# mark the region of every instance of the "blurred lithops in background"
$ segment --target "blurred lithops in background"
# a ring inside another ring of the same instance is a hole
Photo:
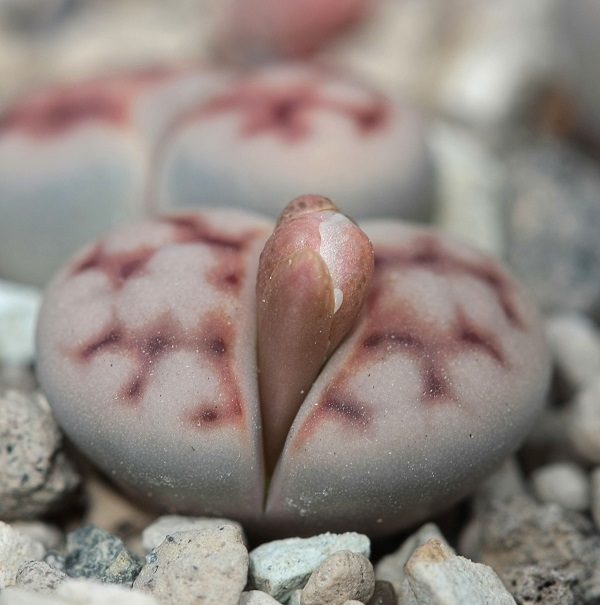
[[[122,222],[172,208],[212,204],[253,209],[276,217],[281,201],[315,190],[343,200],[343,210],[358,216],[394,216],[425,219],[430,216],[432,196],[430,177],[431,165],[422,124],[412,108],[336,71],[307,64],[277,64],[246,73],[208,67],[140,72],[36,92],[15,103],[0,119],[0,278],[43,285],[66,257],[89,239]]]

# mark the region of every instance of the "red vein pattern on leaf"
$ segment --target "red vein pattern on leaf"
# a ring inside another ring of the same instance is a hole
[[[359,340],[344,367],[333,379],[300,430],[296,443],[299,447],[325,419],[334,419],[354,432],[365,432],[375,413],[369,406],[352,395],[351,382],[356,373],[392,355],[409,356],[417,364],[422,381],[421,402],[425,404],[459,403],[459,397],[449,376],[449,360],[462,352],[480,353],[489,357],[502,368],[509,369],[510,363],[497,336],[493,331],[475,323],[469,316],[461,304],[455,303],[456,317],[449,329],[443,329],[423,319],[422,314],[408,302],[385,296],[390,274],[418,266],[441,275],[450,275],[464,272],[483,282],[496,293],[499,305],[510,324],[516,329],[524,330],[524,322],[510,296],[511,285],[493,266],[484,263],[480,265],[456,258],[433,238],[423,238],[411,242],[411,249],[404,252],[391,251],[376,246],[376,262],[374,282],[366,304],[366,311],[361,326]]]
[[[103,333],[81,346],[74,354],[75,362],[88,364],[99,354],[109,352],[116,353],[134,362],[135,368],[125,382],[118,390],[118,399],[123,405],[135,407],[140,404],[147,390],[155,368],[163,358],[174,352],[187,351],[197,355],[201,365],[210,367],[218,378],[218,390],[222,395],[221,401],[212,398],[199,396],[200,400],[193,410],[184,416],[183,421],[193,429],[243,423],[244,412],[241,395],[234,371],[233,357],[235,342],[235,331],[232,323],[223,311],[214,311],[204,315],[198,327],[193,330],[185,330],[169,313],[137,330],[127,329],[115,317]]]
[[[242,398],[236,378],[233,359],[235,339],[235,331],[232,322],[222,309],[204,313],[197,330],[185,331],[169,312],[138,331],[130,330],[116,319],[116,315],[102,333],[81,346],[73,355],[76,362],[89,363],[96,355],[107,351],[119,353],[135,361],[136,369],[119,393],[119,400],[128,405],[138,405],[147,390],[153,367],[169,352],[184,350],[194,352],[200,356],[203,364],[210,366],[219,378],[219,391],[223,396],[224,404],[212,400],[200,402],[184,419],[189,427],[218,426],[243,420]],[[260,229],[249,229],[233,235],[212,227],[199,216],[183,214],[159,217],[156,221],[173,227],[171,244],[187,244],[201,246],[210,250],[215,262],[203,277],[226,296],[237,296],[243,284],[246,270],[245,252],[254,239],[264,235]],[[103,243],[99,241],[74,267],[71,276],[94,270],[100,271],[106,275],[114,291],[121,289],[126,281],[145,274],[149,260],[160,248],[142,245],[129,251],[107,252]]]
[[[18,130],[34,137],[49,137],[61,134],[85,122],[100,121],[122,126],[127,123],[133,99],[144,85],[166,77],[167,72],[163,70],[148,70],[124,76],[97,79],[89,82],[59,87],[34,93],[17,103],[0,118],[0,136],[3,132]]]
[[[236,295],[240,293],[246,268],[245,258],[244,254],[251,243],[262,234],[259,229],[248,229],[234,235],[225,233],[213,228],[196,215],[184,214],[160,217],[160,221],[172,226],[175,230],[174,239],[179,243],[197,243],[209,246],[217,258],[217,264],[207,273],[206,278],[210,284],[221,291]]]
[[[400,270],[404,267],[421,267],[441,275],[467,275],[481,281],[493,290],[506,317],[513,327],[521,330],[525,329],[525,324],[516,307],[511,294],[512,286],[505,276],[491,262],[469,260],[455,256],[440,243],[434,235],[425,235],[413,239],[410,248],[399,252],[389,249],[380,249],[375,259],[376,269],[391,267]]]
[[[132,250],[117,252],[107,252],[102,242],[98,242],[74,267],[71,274],[76,275],[91,270],[97,270],[102,272],[106,275],[114,289],[120,289],[127,280],[143,274],[149,261],[157,250],[153,247],[141,246]]]
[[[367,101],[344,101],[326,96],[319,88],[317,83],[310,83],[282,85],[262,85],[251,81],[240,84],[231,90],[202,104],[194,114],[199,118],[205,118],[227,112],[238,112],[242,117],[241,133],[243,137],[251,137],[264,134],[274,134],[287,143],[295,143],[307,138],[311,133],[311,115],[315,110],[328,111],[345,116],[354,123],[359,134],[364,136],[372,134],[384,128],[389,117],[389,108],[385,100],[373,93],[372,98]]]
[[[217,263],[204,276],[210,284],[222,292],[238,295],[242,285],[246,267],[244,255],[248,247],[256,237],[260,236],[260,229],[250,229],[235,235],[224,233],[212,227],[198,215],[178,215],[157,217],[156,221],[173,226],[173,244],[195,244],[207,246],[215,257]],[[103,242],[98,242],[74,267],[71,272],[73,276],[91,270],[101,271],[106,275],[115,290],[122,288],[127,280],[144,275],[148,263],[157,251],[157,248],[145,245],[129,250],[113,252],[107,251]]]

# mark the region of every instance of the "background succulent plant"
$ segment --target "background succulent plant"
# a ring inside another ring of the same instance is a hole
[[[207,66],[182,69],[154,69],[35,92],[19,101],[0,118],[0,278],[43,285],[74,250],[110,228],[156,212],[175,208],[218,204],[256,210],[276,217],[285,201],[308,192],[319,192],[342,201],[343,210],[357,216],[396,216],[425,219],[431,211],[430,162],[422,125],[413,110],[400,99],[393,99],[344,74],[307,63],[272,64],[249,71]]]

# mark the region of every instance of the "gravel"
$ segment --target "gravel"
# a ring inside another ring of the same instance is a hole
[[[508,260],[540,304],[556,372],[546,408],[526,443],[466,500],[430,522],[380,543],[358,534],[331,534],[262,543],[246,539],[245,528],[234,520],[158,515],[102,479],[72,448],[66,447],[43,395],[35,390],[33,328],[41,293],[36,289],[0,282],[0,605],[184,605],[188,603],[246,605],[300,604],[363,605],[501,604],[596,605],[600,602],[600,158],[585,133],[569,129],[569,115],[577,105],[576,89],[561,97],[560,84],[552,75],[557,53],[551,21],[554,2],[523,3],[519,0],[496,3],[428,0],[418,4],[381,0],[381,8],[368,28],[325,54],[386,80],[388,90],[402,80],[409,95],[436,118],[430,129],[431,148],[436,167],[437,224],[443,229]],[[102,9],[93,1],[11,2],[0,4],[0,104],[30,84],[52,79],[73,79],[159,57],[173,61],[210,56],[206,33],[214,19],[210,1],[177,0],[178,11],[160,3],[111,3]],[[453,12],[453,20],[434,14],[441,3]],[[141,27],[127,25],[136,9]]]

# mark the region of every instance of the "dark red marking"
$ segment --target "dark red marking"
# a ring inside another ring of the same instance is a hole
[[[69,85],[33,93],[18,102],[0,118],[0,136],[4,131],[19,130],[31,136],[44,137],[60,134],[85,122],[104,122],[114,125],[123,125],[128,121],[132,99],[148,84],[158,79],[166,77],[168,72],[154,69],[123,76],[98,79],[93,81],[74,85]]]
[[[375,255],[375,270],[381,270],[387,267],[398,269],[422,266],[435,273],[443,275],[462,274],[469,275],[485,283],[496,295],[506,318],[513,326],[519,329],[525,329],[525,324],[514,302],[512,293],[513,287],[508,278],[491,262],[483,260],[479,261],[460,258],[444,247],[438,238],[433,235],[424,235],[411,240],[409,246],[400,251],[379,246]]]
[[[185,422],[193,428],[211,426],[221,426],[227,424],[244,424],[244,410],[241,393],[239,389],[235,375],[234,360],[232,356],[232,345],[234,337],[234,332],[231,321],[224,315],[217,310],[206,315],[202,322],[200,331],[203,335],[204,349],[204,358],[219,378],[220,388],[224,401],[218,410],[213,406],[202,403],[190,414],[185,418]]]
[[[175,228],[175,240],[180,243],[196,243],[209,246],[217,259],[215,266],[207,272],[206,279],[216,289],[236,295],[240,292],[246,270],[246,254],[248,246],[262,233],[260,229],[248,229],[235,235],[226,234],[212,227],[198,215],[168,215],[158,218],[162,222],[171,225]]]
[[[208,425],[213,425],[218,422],[221,418],[217,410],[213,408],[209,408],[201,407],[190,415],[188,422],[190,422],[197,427]]]
[[[451,361],[460,354],[476,352],[486,355],[503,368],[508,369],[510,365],[499,339],[492,331],[475,323],[459,303],[455,303],[456,315],[452,325],[445,329],[427,321],[421,311],[394,295],[388,295],[390,274],[418,265],[440,274],[466,273],[482,280],[498,294],[499,303],[510,323],[518,329],[523,329],[524,323],[510,300],[511,283],[490,264],[481,266],[458,259],[445,252],[433,238],[423,238],[415,248],[411,245],[404,253],[375,247],[377,261],[373,285],[366,301],[366,312],[359,327],[361,339],[347,360],[302,426],[293,447],[302,447],[313,432],[327,419],[336,418],[343,421],[350,430],[364,431],[368,429],[374,412],[364,403],[351,398],[348,394],[352,393],[351,380],[358,370],[364,371],[384,358],[393,355],[403,355],[414,360],[422,380],[421,403],[427,404],[458,403],[460,399],[451,379]],[[392,396],[388,405],[395,405]]]
[[[112,329],[106,334],[102,336],[97,340],[86,346],[82,351],[81,355],[83,359],[87,359],[101,351],[111,348],[115,348],[118,347],[122,339],[122,335],[120,330],[116,328]]]
[[[215,229],[210,227],[200,216],[194,215],[168,215],[157,217],[159,221],[171,225],[176,228],[175,235],[175,240],[180,243],[198,243],[217,248],[239,252],[243,250],[251,237],[247,231],[239,235],[230,235],[219,232]]]
[[[349,420],[352,424],[360,423],[365,424],[370,420],[370,413],[361,405],[348,399],[342,398],[338,396],[332,396],[326,395],[322,404],[322,410],[324,411]]]
[[[205,314],[197,330],[184,330],[168,312],[158,320],[137,330],[129,330],[121,326],[115,318],[105,333],[85,344],[72,354],[77,363],[90,363],[94,356],[106,350],[117,353],[133,361],[135,367],[129,378],[118,390],[120,401],[127,405],[139,405],[146,392],[151,379],[153,366],[173,351],[189,351],[199,356],[201,363],[211,367],[218,381],[218,386],[211,385],[211,389],[222,394],[222,401],[201,405],[184,419],[188,426],[198,427],[221,426],[228,424],[242,424],[244,420],[244,410],[241,393],[237,383],[233,357],[235,334],[232,320],[220,310]]]
[[[143,274],[147,263],[152,257],[156,250],[146,246],[141,246],[135,250],[120,252],[106,252],[101,242],[90,251],[88,255],[75,265],[72,271],[72,275],[76,275],[91,270],[95,270],[102,271],[109,279],[115,289],[120,288],[129,279]]]
[[[384,128],[389,118],[389,106],[381,97],[373,93],[369,101],[343,101],[327,97],[319,88],[319,80],[310,83],[282,85],[269,85],[250,80],[236,86],[230,91],[212,99],[199,107],[195,115],[202,119],[226,112],[237,112],[243,116],[241,131],[242,136],[249,137],[265,134],[275,134],[288,143],[298,142],[311,134],[311,112],[322,110],[344,115],[353,121],[360,135],[369,135]]]

